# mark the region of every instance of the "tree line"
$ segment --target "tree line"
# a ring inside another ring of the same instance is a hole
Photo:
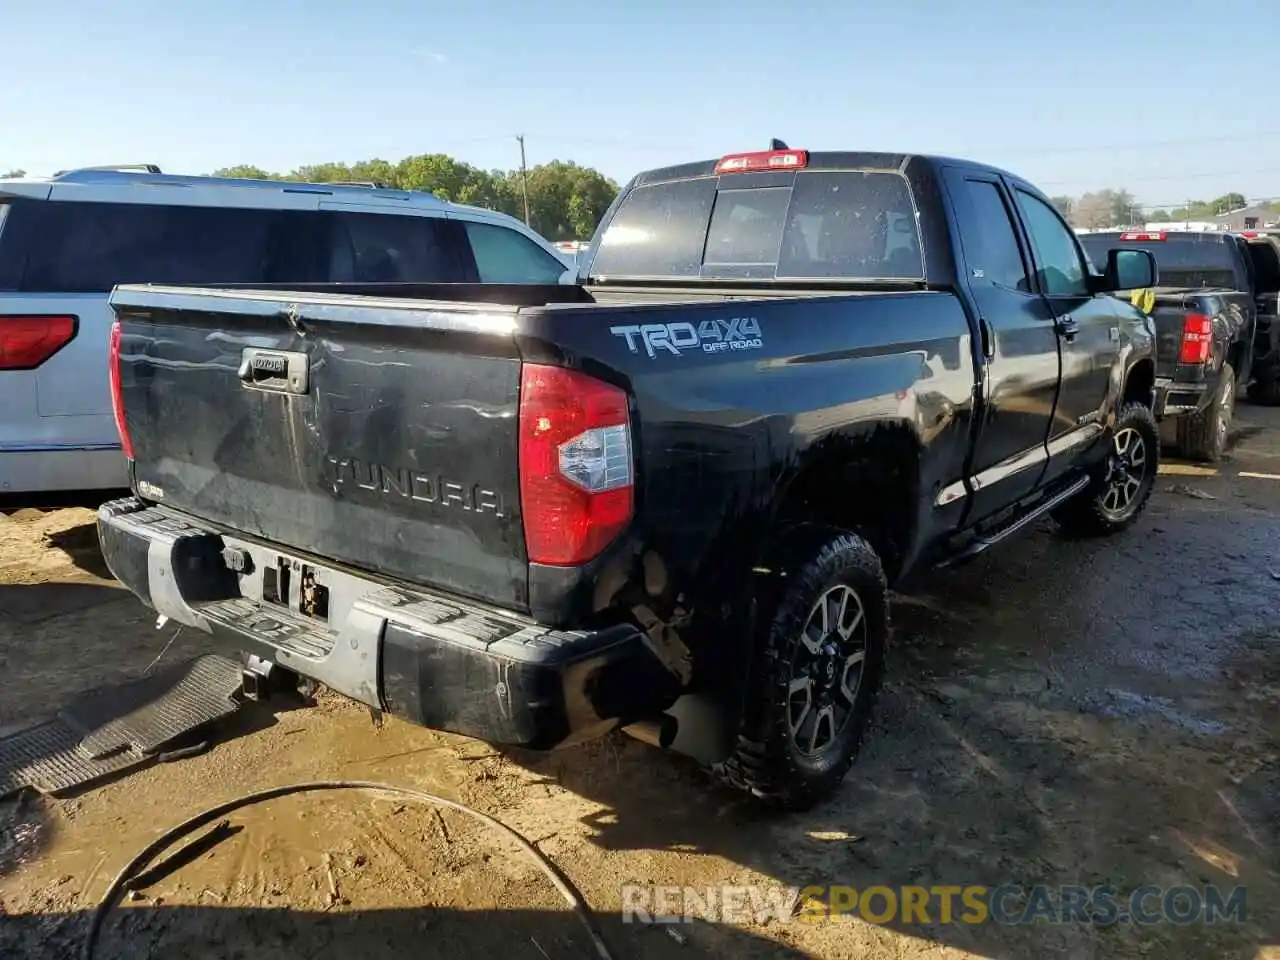
[[[528,222],[537,232],[552,241],[590,239],[597,224],[619,191],[619,185],[594,169],[559,159],[521,171],[484,170],[444,154],[424,154],[407,157],[395,163],[376,158],[351,164],[333,162],[301,166],[287,173],[274,173],[253,165],[238,165],[214,171],[215,176],[330,183],[337,182],[372,182],[396,189],[428,191],[445,200],[484,207],[525,219],[527,201]],[[19,169],[0,173],[0,179],[24,177],[25,172]]]
[[[1148,208],[1138,202],[1130,191],[1123,189],[1103,189],[1077,197],[1059,196],[1050,199],[1075,227],[1092,229],[1141,225],[1148,222],[1209,221],[1215,217],[1249,206],[1246,197],[1238,192],[1231,192],[1211,200],[1192,200],[1182,206],[1171,208]],[[1280,215],[1280,201],[1260,205]]]
[[[551,241],[588,239],[619,191],[618,184],[591,168],[568,161],[556,160],[520,171],[484,170],[444,154],[424,154],[407,157],[395,163],[377,158],[352,164],[333,162],[302,166],[285,174],[273,173],[252,165],[240,165],[217,170],[215,176],[330,183],[339,182],[370,182],[396,189],[428,191],[445,200],[488,208],[525,219],[526,201],[529,226]]]

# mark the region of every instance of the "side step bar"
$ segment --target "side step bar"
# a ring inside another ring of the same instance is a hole
[[[940,564],[939,568],[953,566],[970,559],[1016,534],[1086,489],[1094,481],[1089,477],[1083,477],[1052,496],[1042,501],[1010,523],[976,539],[952,558]]]

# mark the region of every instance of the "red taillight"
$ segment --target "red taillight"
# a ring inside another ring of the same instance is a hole
[[[1213,324],[1210,317],[1197,313],[1190,313],[1185,318],[1179,360],[1183,364],[1203,364],[1208,360],[1212,342]]]
[[[1128,232],[1121,233],[1119,239],[1125,241],[1153,242],[1164,241],[1167,239],[1167,234],[1162,232]]]
[[[719,160],[715,168],[715,174],[748,172],[766,170],[776,170],[799,169],[807,166],[808,154],[805,150],[789,150],[764,151],[729,155]]]
[[[526,363],[522,370],[519,421],[519,465],[523,524],[529,561],[558,566],[577,566],[597,556],[627,525],[633,511],[633,483],[630,430],[627,397],[623,391],[581,373],[553,366]]]
[[[126,419],[123,400],[120,365],[121,324],[117,319],[111,327],[109,357],[109,377],[114,418],[124,455],[129,460],[133,461],[134,455]]]
[[[16,316],[0,316],[0,370],[29,370],[38,367],[74,338],[76,331],[76,317],[63,315],[51,316],[20,315]]]
[[[1256,231],[1242,231],[1239,235],[1244,238],[1249,239],[1255,239],[1262,235]]]

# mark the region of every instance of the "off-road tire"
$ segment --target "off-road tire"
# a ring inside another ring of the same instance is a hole
[[[1067,533],[1080,536],[1100,536],[1114,534],[1131,526],[1143,512],[1154,489],[1159,463],[1160,442],[1158,427],[1151,409],[1144,404],[1135,402],[1126,404],[1118,411],[1112,442],[1125,430],[1132,429],[1141,436],[1147,451],[1146,471],[1133,503],[1120,515],[1106,508],[1107,494],[1111,487],[1105,469],[1099,471],[1090,486],[1053,512],[1052,516]]]
[[[1230,364],[1224,364],[1211,401],[1203,411],[1179,418],[1177,422],[1177,446],[1187,458],[1211,463],[1219,462],[1225,450],[1234,412],[1236,392],[1236,380],[1234,370]]]
[[[1252,403],[1267,406],[1280,406],[1280,378],[1272,378],[1270,379],[1255,379],[1249,386],[1246,393],[1247,399]]]
[[[713,771],[728,784],[747,790],[770,806],[792,810],[806,809],[832,793],[843,779],[858,753],[881,684],[888,631],[888,590],[881,562],[873,548],[858,534],[823,526],[808,525],[792,528],[771,555],[767,573],[759,575],[757,594],[758,624],[742,721],[732,755]],[[851,588],[861,605],[865,624],[865,657],[851,708],[839,729],[818,756],[806,755],[796,744],[792,729],[792,686],[796,660],[803,656],[801,633],[821,598],[840,585]]]

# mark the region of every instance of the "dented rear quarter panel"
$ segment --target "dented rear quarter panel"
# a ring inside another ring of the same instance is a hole
[[[972,421],[975,378],[967,318],[957,297],[946,293],[906,292],[609,307],[535,309],[522,314],[519,343],[526,360],[565,363],[624,387],[633,395],[634,457],[638,477],[636,523],[591,576],[597,608],[609,602],[609,584],[620,585],[632,576],[637,552],[659,560],[671,594],[684,594],[687,605],[716,610],[742,596],[742,576],[759,560],[770,522],[790,482],[809,466],[840,454],[867,437],[888,431],[908,438],[918,457],[920,487],[932,492],[962,476]],[[922,496],[915,538],[919,546],[953,526],[955,519],[931,508],[933,496]],[[670,333],[647,342],[635,327],[665,325]],[[725,335],[735,329],[746,346],[724,349]],[[536,571],[530,582],[535,608],[538,595]],[[689,331],[710,333],[696,339]]]

